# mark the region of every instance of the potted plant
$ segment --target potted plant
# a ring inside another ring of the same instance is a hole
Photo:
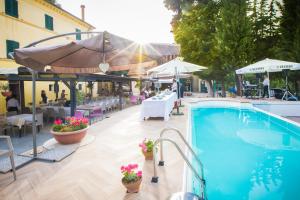
[[[88,124],[88,120],[87,118],[83,118],[69,117],[70,118],[66,118],[64,123],[59,119],[54,121],[54,124],[51,130],[51,132],[54,137],[58,143],[63,144],[72,144],[80,142],[85,136],[89,127]]]
[[[153,160],[153,151],[154,141],[150,139],[147,139],[145,138],[142,143],[139,144],[139,147],[141,148],[143,155],[144,153],[145,160]]]
[[[6,97],[8,97],[12,95],[12,93],[13,92],[9,91],[9,85],[7,83],[4,83],[0,84],[0,86],[1,94]]]
[[[121,166],[121,173],[123,174],[122,183],[127,189],[127,192],[130,193],[135,193],[139,192],[140,185],[142,181],[142,171],[138,170],[138,164],[130,164],[126,166]]]

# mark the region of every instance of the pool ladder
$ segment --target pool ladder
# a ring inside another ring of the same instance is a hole
[[[160,137],[154,142],[153,151],[153,160],[154,174],[152,178],[151,182],[156,183],[158,182],[157,167],[156,148],[159,143],[160,147],[160,160],[158,164],[160,166],[164,166],[163,153],[163,142],[169,142],[174,145],[186,163],[187,165],[192,171],[200,183],[201,187],[200,189],[201,193],[201,199],[206,200],[205,186],[205,182],[203,170],[203,165],[199,158],[198,158],[196,154],[178,129],[174,128],[164,128],[160,133]],[[171,131],[178,134],[179,135],[181,139],[187,147],[189,151],[192,155],[195,160],[200,167],[200,175],[197,171],[193,166],[186,155],[184,153],[177,143],[172,140],[167,138],[163,138],[163,136],[166,132],[170,132]]]

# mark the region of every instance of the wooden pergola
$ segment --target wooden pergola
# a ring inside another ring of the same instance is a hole
[[[122,103],[123,91],[122,86],[127,83],[130,87],[130,91],[132,91],[132,81],[136,81],[138,79],[125,77],[109,75],[99,74],[60,74],[45,72],[41,72],[36,75],[36,81],[41,81],[54,82],[56,83],[60,81],[64,83],[68,87],[70,91],[70,105],[71,115],[73,116],[75,112],[76,108],[76,84],[80,82],[110,82],[117,83],[119,88],[117,89],[120,91],[119,95],[119,99],[120,109],[122,109]],[[21,102],[20,103],[23,109],[24,107],[24,81],[32,81],[32,75],[27,68],[21,67],[17,69],[19,70],[18,74],[7,74],[5,75],[0,73],[0,80],[5,81],[3,80],[10,81],[19,81],[20,85],[20,98]]]

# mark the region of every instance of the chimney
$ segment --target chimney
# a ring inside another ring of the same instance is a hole
[[[81,5],[80,8],[81,6],[81,18],[84,22],[85,20],[85,5]]]

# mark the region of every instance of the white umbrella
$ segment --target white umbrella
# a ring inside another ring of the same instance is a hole
[[[251,64],[247,66],[240,69],[236,70],[236,74],[246,74],[263,73],[267,72],[269,78],[269,73],[272,72],[280,72],[284,70],[300,70],[300,63],[291,62],[273,59],[270,59],[266,58],[266,59],[259,61],[253,64]],[[291,94],[287,91],[287,74],[286,76],[286,91],[284,97],[285,96],[287,95],[286,92],[287,93]],[[269,97],[270,95],[270,87],[269,89]]]
[[[236,74],[247,74],[256,73],[275,72],[279,72],[285,70],[300,70],[300,63],[291,62],[273,59],[269,59],[267,58],[265,59],[260,61],[237,70],[236,69]]]
[[[198,71],[201,71],[208,68],[201,66],[186,62],[185,62],[182,60],[183,59],[178,57],[168,62],[156,67],[151,69],[146,72],[148,73],[167,74],[176,75],[186,73],[190,73]]]
[[[177,85],[179,81],[179,76],[188,73],[192,73],[198,71],[202,71],[203,69],[207,69],[207,67],[205,67],[183,61],[183,58],[178,57],[168,62],[156,67],[151,69],[147,71],[147,74],[151,74],[151,73],[157,76],[174,76],[176,77]],[[180,99],[180,86],[178,91],[177,89],[177,94]],[[177,109],[177,114],[179,114],[179,112]]]

